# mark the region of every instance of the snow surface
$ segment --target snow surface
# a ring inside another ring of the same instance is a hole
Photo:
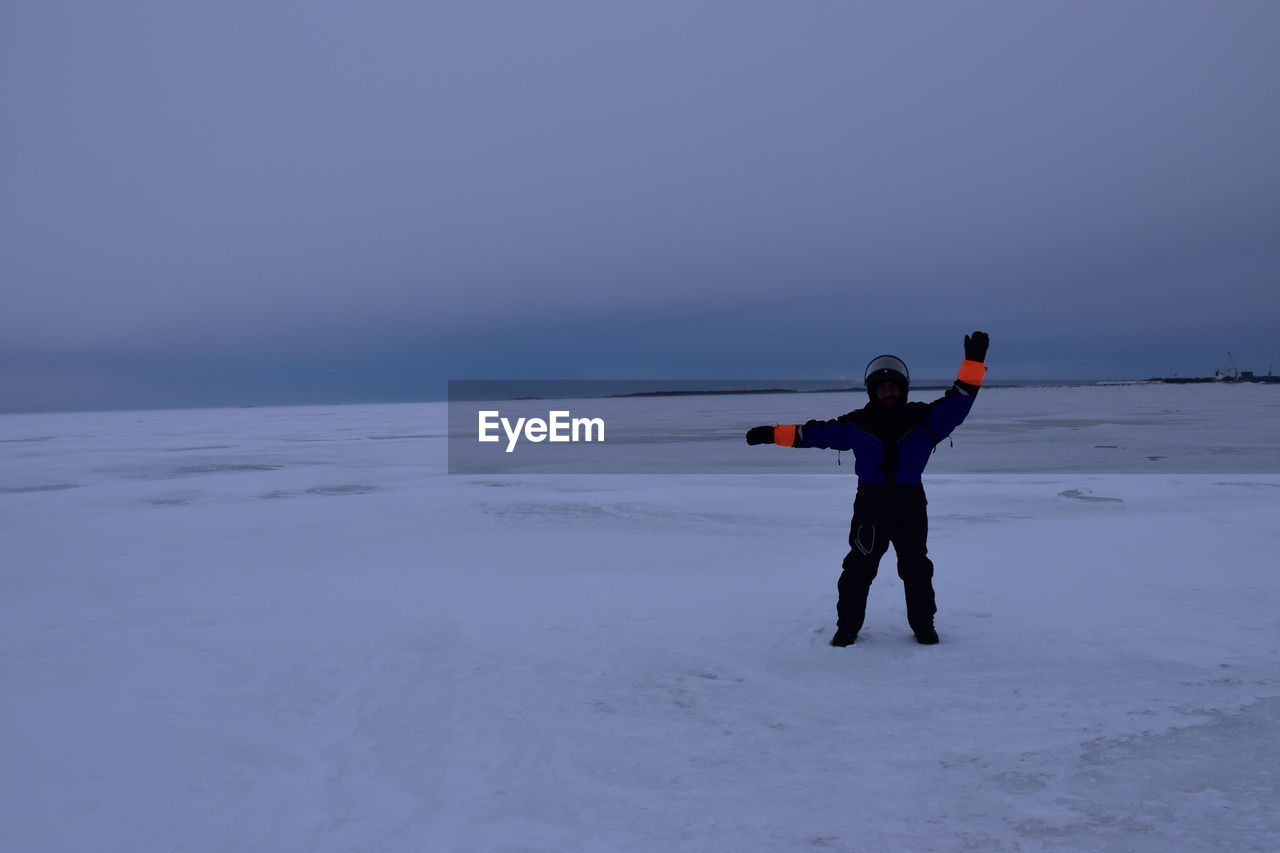
[[[890,555],[872,592],[867,625],[856,647],[830,648],[836,580],[845,547],[853,478],[827,475],[447,476],[444,404],[2,416],[0,420],[0,803],[0,851],[461,851],[1280,850],[1280,590],[1276,557],[1280,500],[1280,388],[1137,388],[989,390],[927,475],[942,645],[918,647],[908,632]],[[1142,423],[1192,410],[1166,451],[1220,449],[1224,473],[1094,474],[1054,461],[1059,447],[1109,444],[1144,456]],[[985,452],[994,471],[1011,445],[1022,465],[1015,474],[945,474],[947,454]],[[701,398],[708,418],[765,409],[765,398]],[[747,447],[732,433],[705,452],[795,454],[807,451]],[[808,416],[830,416],[857,405],[811,406]],[[659,416],[671,402],[641,401]]]

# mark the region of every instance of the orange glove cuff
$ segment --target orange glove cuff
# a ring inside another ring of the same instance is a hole
[[[779,425],[774,427],[774,440],[775,444],[784,446],[795,447],[796,425]]]
[[[966,359],[963,361],[957,376],[958,380],[965,383],[976,387],[982,384],[985,374],[986,367],[985,363]]]

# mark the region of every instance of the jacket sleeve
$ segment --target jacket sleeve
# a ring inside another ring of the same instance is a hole
[[[945,438],[964,421],[971,409],[974,401],[985,375],[985,363],[966,360],[962,364],[956,380],[943,396],[931,404],[926,416],[926,422],[935,443]]]
[[[775,426],[775,443],[798,448],[812,448],[846,450],[853,450],[853,434],[857,428],[852,424],[841,419],[823,420],[811,420],[799,425]]]

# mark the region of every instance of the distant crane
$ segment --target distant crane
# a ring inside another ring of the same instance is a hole
[[[1232,354],[1229,350],[1227,354],[1230,367],[1230,381],[1239,381],[1240,377],[1240,372]]]

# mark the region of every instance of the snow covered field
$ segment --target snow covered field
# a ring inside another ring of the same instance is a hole
[[[927,473],[942,645],[917,647],[908,631],[890,554],[873,589],[862,639],[847,650],[827,647],[853,489],[848,458],[840,473],[518,476],[446,475],[445,404],[0,416],[0,851],[491,851],[1280,850],[1280,387],[1150,387],[989,390]],[[859,402],[728,397],[640,401],[658,418],[692,405],[723,440],[699,442],[700,453],[725,460],[760,452],[807,472],[834,464],[831,454],[745,446],[737,429],[794,416],[834,416]]]

